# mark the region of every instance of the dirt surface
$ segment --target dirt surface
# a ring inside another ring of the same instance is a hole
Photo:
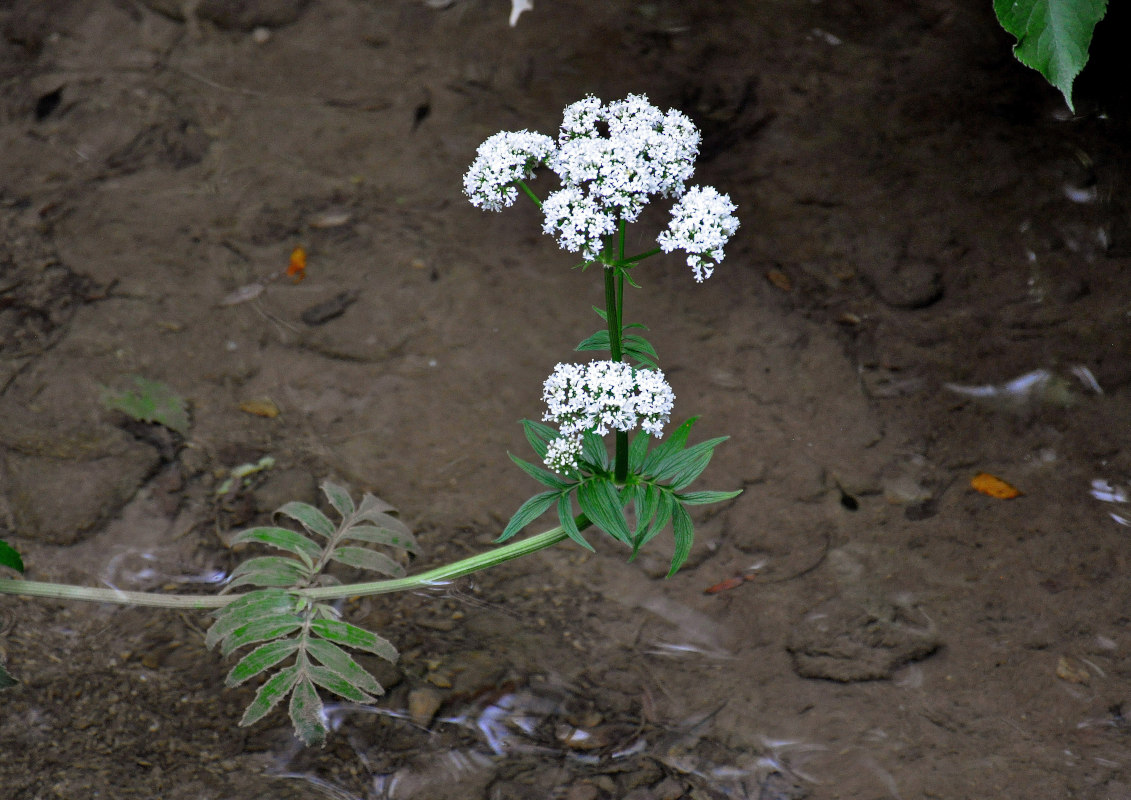
[[[300,751],[282,713],[249,730],[235,727],[251,691],[221,688],[229,664],[201,644],[206,615],[2,598],[0,656],[22,683],[0,697],[0,785],[6,798],[37,798],[696,798],[1131,798],[1130,508],[1117,501],[1131,480],[1131,296],[1127,103],[1086,73],[1072,118],[1055,92],[1014,62],[988,2],[540,2],[511,29],[503,0],[208,3],[8,1],[0,7],[0,509],[4,531],[39,580],[204,592],[239,560],[224,541],[289,499],[312,501],[326,477],[394,503],[424,544],[414,570],[484,550],[533,486],[505,456],[527,450],[517,419],[538,416],[541,381],[594,326],[600,283],[540,233],[533,208],[480,213],[461,196],[461,178],[482,139],[499,129],[556,132],[562,107],[592,92],[609,101],[634,91],[687,112],[705,132],[697,180],[731,193],[743,224],[716,276],[698,286],[678,256],[649,261],[627,303],[628,318],[646,322],[677,397],[676,418],[702,414],[697,436],[731,435],[702,481],[705,488],[745,488],[741,498],[697,515],[697,543],[683,572],[662,581],[669,541],[628,565],[624,550],[595,538],[596,555],[566,544],[432,594],[353,601],[342,611],[396,642],[404,657],[380,676],[391,690],[374,713],[338,707],[325,749]],[[102,388],[128,389],[135,375],[165,382],[190,402],[191,424],[183,438],[105,410]],[[275,280],[250,300],[232,294],[283,269],[299,244],[309,253],[305,281]],[[977,472],[999,475],[1024,493],[1005,501],[969,488]],[[269,455],[275,466],[220,494],[230,470]]]

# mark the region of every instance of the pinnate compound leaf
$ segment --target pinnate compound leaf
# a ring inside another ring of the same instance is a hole
[[[656,475],[657,465],[666,461],[671,455],[680,451],[685,447],[691,428],[699,418],[693,417],[674,430],[668,439],[663,441],[652,450],[645,459],[642,472],[647,475]]]
[[[1018,40],[1013,52],[1020,62],[1040,72],[1052,86],[1060,90],[1070,110],[1074,110],[1072,95],[1073,82],[1087,62],[1089,49],[1095,25],[1105,16],[1108,0],[994,0],[995,12],[1002,27]]]
[[[610,350],[610,339],[607,329],[601,329],[596,332],[582,341],[575,347],[575,351],[581,352],[590,351],[606,351]]]
[[[294,586],[310,577],[311,571],[302,563],[296,560],[280,556],[263,556],[244,561],[233,570],[229,578],[227,589],[249,584],[262,587],[289,587]]]
[[[343,519],[347,518],[354,513],[355,509],[354,504],[348,490],[343,487],[328,481],[324,481],[321,485],[322,490],[330,504],[339,514]]]
[[[311,679],[306,673],[316,668],[306,667],[301,678],[294,687],[289,706],[289,712],[296,734],[308,747],[325,742],[327,730],[323,721],[323,704]]]
[[[704,441],[671,456],[662,463],[657,465],[654,475],[656,480],[670,481],[670,488],[677,491],[692,483],[702,472],[710,462],[715,448],[728,437],[721,437]]]
[[[609,466],[608,452],[602,439],[595,431],[590,430],[582,433],[582,459],[598,470],[607,470]]]
[[[592,545],[586,541],[581,532],[578,523],[573,515],[569,492],[563,492],[559,497],[557,508],[559,523],[564,531],[570,539],[591,551],[595,551]]]
[[[257,692],[256,696],[245,712],[239,723],[241,727],[250,726],[264,717],[289,693],[299,679],[299,665],[292,665],[282,669],[263,683]]]
[[[402,577],[405,573],[404,567],[385,554],[364,547],[346,546],[341,546],[334,549],[330,559],[353,567],[373,571],[383,575],[394,577]]]
[[[387,518],[387,522],[379,527],[375,525],[356,525],[348,528],[340,535],[342,540],[350,539],[395,547],[411,553],[418,553],[418,546],[408,527],[393,517],[386,515],[381,515]]]
[[[359,522],[364,521],[372,521],[371,515],[385,515],[395,511],[395,508],[391,505],[369,493],[365,493],[360,504],[357,509],[354,519]]]
[[[332,642],[352,648],[369,652],[395,663],[398,657],[396,649],[391,643],[376,634],[346,622],[337,620],[317,619],[310,622],[310,629],[317,635]]]
[[[376,679],[347,653],[336,645],[323,639],[311,638],[306,641],[307,652],[315,658],[324,666],[360,690],[375,695],[384,694],[384,689]]]
[[[654,498],[654,505],[649,505],[650,499],[646,493],[646,510],[653,512],[641,518],[648,520],[646,525],[642,522],[638,524],[638,530],[633,543],[634,552],[638,550],[662,531],[671,519],[676,503],[671,492],[664,488],[649,486],[655,491]]]
[[[700,491],[677,494],[676,498],[685,506],[712,504],[732,499],[742,494],[743,489],[733,491]]]
[[[298,532],[289,529],[276,527],[256,527],[239,532],[229,543],[233,545],[250,542],[259,542],[297,555],[308,569],[313,568],[314,560],[320,557],[322,549],[318,544]]]
[[[288,593],[279,589],[263,589],[247,593],[215,612],[216,620],[206,633],[205,644],[210,649],[233,632],[237,628],[259,619],[274,617],[290,613],[294,610],[294,601]]]
[[[228,655],[238,648],[250,644],[278,639],[291,634],[300,629],[303,624],[303,619],[293,614],[285,614],[277,616],[264,618],[248,623],[237,628],[223,640],[220,650],[223,655]]]
[[[632,541],[618,496],[617,491],[612,482],[606,479],[591,479],[581,483],[578,488],[577,495],[579,506],[588,519],[611,536],[631,547]]]
[[[552,489],[560,491],[568,488],[570,484],[562,480],[550,472],[527,462],[522,459],[517,457],[512,454],[508,454],[513,462],[517,464],[521,469],[540,483]]]
[[[0,540],[0,566],[8,567],[20,573],[24,572],[24,565],[21,557],[19,553],[5,541]]]
[[[335,671],[323,666],[308,666],[306,671],[314,683],[350,701],[358,703],[371,703],[375,701],[375,697],[361,690]]]
[[[675,543],[675,548],[670,568],[667,577],[674,575],[684,563],[689,555],[693,544],[693,523],[687,512],[682,505],[676,504],[673,509],[672,516],[672,524]]]
[[[553,428],[542,423],[524,419],[522,423],[527,441],[540,459],[544,459],[548,448],[548,443],[558,437],[559,432]]]
[[[503,532],[496,541],[500,542],[505,541],[515,535],[529,524],[548,510],[561,493],[556,491],[547,491],[533,496],[523,503],[511,518]]]
[[[279,508],[275,513],[293,519],[298,522],[309,531],[329,539],[335,534],[337,527],[320,510],[308,504],[296,501],[292,501]]]
[[[260,645],[241,659],[226,676],[225,683],[229,688],[236,687],[252,677],[279,664],[298,649],[300,645],[300,640],[296,638],[275,641]]]

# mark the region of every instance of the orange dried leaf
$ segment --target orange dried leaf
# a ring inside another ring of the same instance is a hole
[[[971,487],[981,493],[999,499],[1012,499],[1022,495],[1021,491],[1005,481],[991,474],[982,472],[975,475],[971,482]]]
[[[736,588],[745,582],[746,577],[742,575],[729,578],[711,586],[704,590],[704,594],[714,594]]]
[[[791,291],[792,287],[792,281],[786,273],[777,268],[767,271],[766,276],[769,282],[776,287],[784,291]]]
[[[242,402],[239,407],[241,411],[263,417],[272,419],[279,416],[280,410],[276,404],[268,398],[260,398]]]
[[[286,270],[285,274],[289,277],[296,283],[301,282],[305,277],[305,272],[307,263],[306,258],[306,250],[301,246],[296,246],[292,251],[288,268]]]

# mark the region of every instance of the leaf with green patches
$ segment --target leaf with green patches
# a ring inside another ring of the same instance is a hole
[[[501,542],[508,540],[549,509],[561,493],[557,491],[547,491],[533,496],[523,503],[511,518],[503,532],[496,541]]]
[[[365,493],[360,504],[357,508],[354,518],[355,522],[371,521],[380,524],[374,520],[396,511],[394,507],[369,493]]]
[[[241,727],[250,726],[264,717],[291,691],[299,677],[299,669],[297,665],[292,665],[281,670],[267,680],[258,690],[255,698],[247,708],[239,723]]]
[[[230,546],[250,542],[262,543],[297,555],[308,569],[313,569],[314,561],[321,556],[322,548],[316,543],[300,533],[289,529],[276,527],[256,527],[239,532],[230,542]]]
[[[350,539],[394,547],[410,553],[418,553],[418,546],[408,527],[395,518],[384,514],[388,521],[379,527],[374,525],[358,525],[352,526],[343,531],[340,539],[345,540]]]
[[[343,621],[329,620],[315,620],[310,623],[310,630],[325,639],[355,649],[363,650],[374,654],[395,663],[398,657],[398,653],[393,645],[378,635],[354,625]]]
[[[293,587],[308,579],[312,573],[301,561],[280,556],[264,556],[250,559],[239,564],[232,572],[226,587],[228,590],[243,585],[253,585],[263,587]]]
[[[693,523],[687,512],[682,505],[676,504],[673,509],[672,518],[672,524],[675,543],[675,548],[670,568],[667,577],[674,575],[685,562],[689,555],[693,544]]]
[[[190,424],[186,400],[165,384],[134,375],[133,380],[136,389],[117,392],[105,386],[101,387],[101,401],[104,407],[113,411],[119,411],[136,421],[160,424],[186,437]]]
[[[278,639],[291,634],[303,627],[303,619],[293,614],[284,614],[279,616],[260,619],[238,627],[222,641],[220,648],[222,655],[228,655],[240,647],[250,644]]]
[[[356,687],[336,672],[323,666],[310,666],[305,670],[314,683],[349,701],[357,703],[373,703],[376,698]]]
[[[355,509],[354,504],[348,490],[343,487],[328,481],[324,481],[321,485],[322,490],[330,504],[339,514],[344,520],[354,513]]]
[[[300,645],[300,640],[296,638],[275,641],[260,645],[242,658],[228,674],[225,680],[226,687],[232,688],[280,663],[298,649]]]
[[[18,572],[23,573],[25,568],[21,557],[19,553],[5,541],[0,540],[0,566],[8,567]]]
[[[239,627],[259,619],[274,617],[293,612],[295,608],[295,600],[285,591],[278,589],[263,589],[247,593],[215,612],[216,620],[206,633],[205,643],[209,650]]]
[[[376,679],[347,653],[336,645],[324,639],[310,638],[306,643],[306,651],[323,665],[360,690],[373,695],[384,695],[384,689]]]
[[[352,546],[339,546],[332,551],[331,559],[340,563],[353,567],[367,570],[391,577],[402,577],[405,573],[404,567],[385,554],[368,548]]]
[[[289,714],[298,737],[308,746],[324,743],[327,731],[324,723],[323,704],[312,681],[304,672],[303,676],[294,687],[289,706]],[[307,667],[307,671],[315,668]]]
[[[309,531],[326,538],[332,538],[338,529],[319,509],[306,503],[292,501],[279,508],[275,514],[288,517],[298,522]]]

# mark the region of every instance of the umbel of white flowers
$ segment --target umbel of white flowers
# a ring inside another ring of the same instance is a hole
[[[560,363],[543,385],[543,399],[548,407],[542,419],[558,423],[560,435],[549,443],[544,461],[549,468],[561,474],[576,469],[582,449],[582,434],[590,430],[603,436],[613,429],[626,432],[639,425],[644,431],[658,438],[669,419],[674,402],[674,393],[660,370],[634,369],[627,363],[606,360],[579,364]]]
[[[687,187],[702,137],[687,115],[673,109],[661,113],[644,95],[630,95],[623,100],[604,104],[592,95],[567,107],[557,140],[527,130],[494,134],[479,146],[476,158],[464,178],[464,191],[474,206],[497,212],[514,203],[518,194],[515,183],[534,178],[536,167],[547,166],[559,177],[561,188],[549,194],[542,204],[545,232],[554,236],[563,249],[579,253],[588,263],[597,260],[620,221],[634,222],[653,195],[677,198],[668,227],[656,239],[662,251],[685,250],[696,281],[702,282],[724,258],[723,247],[739,226],[733,201],[712,187]]]

